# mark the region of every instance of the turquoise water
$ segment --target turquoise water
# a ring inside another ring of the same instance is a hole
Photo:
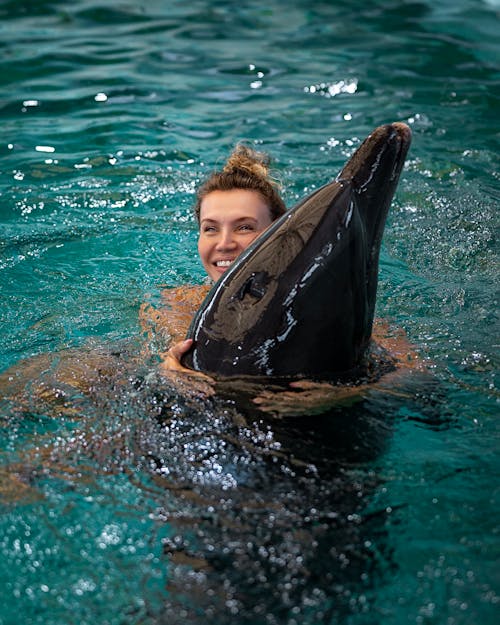
[[[0,99],[1,339],[0,370],[30,356],[94,344],[121,345],[139,335],[138,308],[143,301],[156,299],[160,286],[202,282],[203,271],[196,257],[196,228],[190,210],[197,183],[224,158],[235,141],[245,139],[273,154],[288,205],[333,177],[362,139],[378,124],[402,119],[413,128],[413,143],[387,226],[381,261],[378,314],[402,326],[433,372],[434,381],[405,396],[374,396],[355,407],[289,421],[253,420],[229,400],[187,398],[159,385],[147,369],[103,389],[93,402],[82,404],[80,419],[58,419],[35,406],[20,414],[11,402],[2,403],[2,476],[16,472],[28,495],[10,498],[3,487],[0,527],[0,624],[169,624],[174,623],[291,624],[494,624],[499,617],[498,458],[498,272],[499,4],[493,1],[375,2],[146,1],[13,1],[0,3]]]

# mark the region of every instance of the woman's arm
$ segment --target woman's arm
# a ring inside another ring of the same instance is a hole
[[[162,340],[168,340],[174,343],[181,342],[186,334],[192,319],[202,302],[210,287],[206,285],[190,286],[184,285],[179,287],[164,289],[161,294],[161,306],[156,308],[150,304],[142,304],[139,313],[139,319],[142,327],[150,340],[158,337]]]
[[[162,307],[157,309],[150,305],[142,305],[140,312],[140,321],[143,328],[147,333],[150,340],[160,336],[160,342],[167,341],[171,344],[168,350],[160,352],[161,361],[159,367],[160,372],[164,375],[179,373],[208,377],[201,373],[188,369],[181,364],[182,356],[191,348],[193,341],[185,337],[193,316],[201,304],[210,287],[205,285],[199,286],[182,286],[162,291]]]
[[[305,380],[300,380],[290,383],[288,388],[280,391],[266,389],[253,398],[253,402],[261,411],[282,417],[299,416],[305,414],[321,414],[333,407],[345,406],[360,402],[372,393],[390,394],[405,397],[405,387],[414,374],[427,374],[428,370],[424,361],[417,353],[402,329],[392,326],[384,320],[375,320],[372,339],[385,351],[394,363],[394,369],[382,375],[377,381],[353,385],[345,384],[339,385],[327,382],[316,382]]]

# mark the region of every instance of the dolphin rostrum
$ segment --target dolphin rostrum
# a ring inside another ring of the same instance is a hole
[[[411,131],[404,123],[392,123],[380,127],[367,137],[334,180],[312,193],[276,221],[248,247],[215,284],[194,317],[186,337],[195,339],[193,347],[183,358],[183,364],[190,368],[217,376],[243,376],[302,377],[331,380],[359,372],[365,361],[370,342],[377,290],[379,254],[385,222],[411,140]]]

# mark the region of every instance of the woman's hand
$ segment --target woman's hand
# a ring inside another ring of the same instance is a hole
[[[278,391],[263,391],[257,396],[253,398],[253,402],[263,411],[279,417],[288,417],[320,414],[335,406],[347,406],[362,400],[366,391],[366,386],[339,386],[324,382],[316,382],[305,380],[299,380],[289,384],[288,390]]]
[[[194,340],[190,339],[186,339],[175,344],[166,352],[162,354],[162,361],[160,365],[160,371],[163,373],[172,372],[177,372],[189,374],[194,374],[198,373],[185,367],[181,364],[181,360],[184,354],[186,354],[192,346]]]
[[[206,396],[210,396],[214,394],[214,380],[205,374],[185,367],[181,364],[181,359],[191,348],[193,344],[193,339],[186,339],[175,344],[166,352],[161,354],[162,360],[159,366],[161,374],[177,383],[192,385],[189,380],[197,382],[193,385]]]

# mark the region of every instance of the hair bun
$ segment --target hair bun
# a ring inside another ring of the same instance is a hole
[[[201,206],[204,199],[207,195],[215,191],[231,191],[237,189],[254,191],[260,194],[269,208],[272,220],[276,219],[286,211],[284,202],[280,195],[280,181],[270,175],[270,160],[267,154],[253,149],[239,142],[235,147],[226,162],[222,170],[214,171],[198,190],[196,196],[195,212],[198,222],[200,222]]]
[[[223,173],[230,173],[240,170],[246,171],[255,176],[262,178],[267,178],[269,173],[269,158],[267,154],[255,150],[243,144],[237,144],[235,148],[229,157],[223,169]]]

